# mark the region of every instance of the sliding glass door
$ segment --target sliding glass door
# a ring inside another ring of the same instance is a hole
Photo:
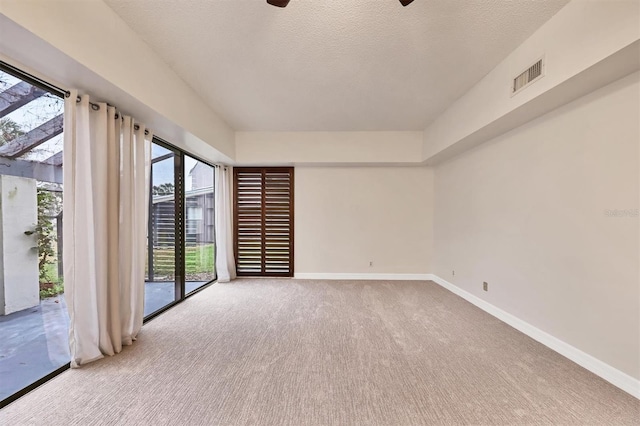
[[[214,193],[214,167],[193,157],[155,138],[152,148],[151,189],[149,199],[149,216],[146,279],[145,292],[145,318],[181,300],[186,296],[216,279],[215,264]]]
[[[0,408],[69,367],[69,318],[66,306],[63,259],[63,156],[64,91],[0,61]],[[214,175],[213,167],[156,138],[152,146],[151,182],[148,201],[149,217],[145,288],[145,319],[152,317],[215,280]]]
[[[63,164],[63,121],[64,108],[63,93],[46,86],[6,64],[0,62],[0,408],[44,378],[68,366],[69,360],[68,325],[69,321],[64,290],[62,256],[62,204],[64,192],[62,168]]]
[[[176,233],[176,162],[180,154],[177,152],[157,144],[152,143],[151,191],[149,209],[147,259],[145,294],[145,307],[144,314],[147,316],[169,305],[177,300],[176,295],[177,258]]]
[[[185,268],[186,294],[199,288],[208,282],[216,278],[215,263],[214,193],[214,168],[185,154],[184,159],[185,187],[184,199],[185,213]]]

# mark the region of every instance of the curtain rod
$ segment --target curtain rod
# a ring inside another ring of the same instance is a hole
[[[88,102],[93,110],[97,111],[100,109],[100,105],[92,102]],[[125,118],[118,113],[115,114],[115,119],[121,118]],[[71,95],[70,91],[66,91],[65,93],[65,97],[70,97]],[[140,127],[138,124],[134,124],[134,129],[139,131]],[[80,102],[82,97],[78,96],[77,95],[76,102]],[[149,130],[145,130],[144,134],[149,136]],[[113,106],[111,105],[107,103],[107,106]]]
[[[61,97],[68,97],[71,95],[70,91],[61,89],[61,88],[50,83],[42,79],[27,73],[16,67],[4,61],[0,61],[0,71],[3,71],[30,84],[52,93]],[[91,107],[95,110],[99,110],[99,105],[90,102]],[[134,127],[135,130],[139,130],[140,126],[136,124]],[[145,129],[145,135],[149,135],[149,131]],[[76,101],[80,101],[80,97],[78,97]]]
[[[51,93],[58,96],[62,97],[65,95],[66,91],[40,78],[30,74],[4,61],[0,61],[0,71],[3,71],[32,85],[38,87]]]

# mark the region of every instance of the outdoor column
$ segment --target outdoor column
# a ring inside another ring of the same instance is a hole
[[[26,235],[34,230],[37,223],[37,199],[36,180],[28,178],[0,175],[0,315],[5,315],[39,305],[39,281],[37,239],[37,234]]]

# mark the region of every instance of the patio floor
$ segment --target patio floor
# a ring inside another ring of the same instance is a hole
[[[4,316],[0,316],[0,400],[4,399],[69,362],[68,331],[69,319],[64,295],[41,300],[40,305]],[[174,301],[174,282],[146,282],[145,287],[145,303],[144,316],[148,315]],[[207,283],[205,282],[186,282],[186,292],[188,293]]]

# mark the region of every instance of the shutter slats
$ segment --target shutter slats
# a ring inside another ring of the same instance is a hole
[[[235,205],[235,249],[238,276],[293,276],[293,168],[235,168],[234,173]]]

